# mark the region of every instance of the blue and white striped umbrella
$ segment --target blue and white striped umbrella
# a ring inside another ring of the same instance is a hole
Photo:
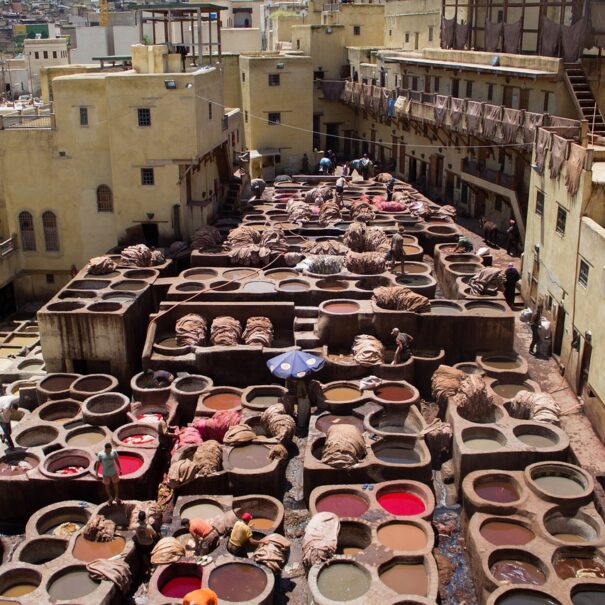
[[[322,368],[325,363],[325,359],[302,351],[294,350],[277,356],[267,361],[267,365],[273,375],[283,379],[292,378],[302,378],[312,372],[317,371]]]

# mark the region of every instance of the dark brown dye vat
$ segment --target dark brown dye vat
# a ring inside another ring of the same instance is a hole
[[[224,600],[236,602],[245,602],[253,599],[257,597],[266,589],[267,579],[265,572],[261,569],[253,565],[240,563],[228,563],[218,567],[211,572],[208,582],[208,587],[217,594],[219,601]]]
[[[477,495],[482,498],[489,501],[503,504],[513,502],[519,499],[519,494],[513,484],[508,481],[499,479],[493,479],[474,484],[474,489]]]
[[[338,314],[351,314],[359,312],[359,304],[352,302],[335,302],[324,305],[324,311],[331,313]]]
[[[545,574],[534,564],[521,560],[507,559],[498,561],[491,566],[490,570],[495,579],[500,582],[504,582],[512,584],[524,584],[543,585],[546,580]]]
[[[525,545],[534,539],[535,535],[533,531],[520,524],[507,521],[502,521],[492,520],[483,524],[480,529],[480,533],[484,539],[496,546],[506,546],[504,545],[518,546]]]
[[[339,518],[348,517],[358,517],[362,515],[368,510],[369,506],[365,499],[359,495],[351,493],[335,493],[324,496],[317,501],[316,506],[318,512],[330,512],[336,514]]]
[[[76,538],[72,554],[75,559],[85,562],[90,562],[96,559],[107,559],[120,554],[124,550],[125,544],[125,538],[118,536],[114,537],[110,542],[99,542],[87,540],[82,534]]]
[[[39,386],[42,389],[49,392],[57,392],[67,390],[75,381],[78,378],[74,376],[50,376],[42,381]]]
[[[527,591],[520,590],[516,591],[512,591],[497,601],[497,605],[560,605],[559,601],[557,601],[546,596],[538,593]],[[594,601],[576,604],[575,600],[572,599],[574,605],[601,605],[601,603],[605,604],[605,600],[596,602]]]
[[[270,449],[264,445],[256,444],[251,444],[234,448],[229,454],[228,458],[230,463],[234,468],[251,469],[261,468],[267,465],[271,462],[270,455]]]
[[[387,401],[400,402],[409,400],[413,395],[413,391],[408,387],[401,385],[389,385],[385,386],[381,386],[374,390],[374,394],[379,398]]]
[[[111,379],[107,377],[99,376],[101,377],[87,377],[79,380],[75,386],[75,390],[82,392],[88,392],[92,393],[103,390],[109,387],[112,383]]]
[[[572,557],[562,557],[554,560],[554,567],[558,577],[564,580],[571,578],[605,578],[605,567],[601,562],[589,557],[584,558]]]
[[[339,416],[331,414],[326,414],[317,419],[316,424],[316,428],[324,433],[334,424],[349,424],[357,427],[362,433],[364,430],[363,421],[357,417],[351,415]]]

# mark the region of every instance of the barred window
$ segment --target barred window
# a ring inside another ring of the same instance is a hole
[[[269,112],[268,115],[268,121],[269,125],[277,125],[281,123],[281,114],[278,112]]]
[[[113,198],[111,189],[106,185],[99,185],[96,192],[97,202],[97,212],[113,212]]]
[[[588,263],[584,260],[580,260],[579,273],[578,277],[578,281],[582,286],[586,288],[588,286],[589,272],[590,267]]]
[[[45,211],[42,216],[42,221],[46,251],[59,251],[59,240],[56,215],[51,211]]]
[[[21,246],[24,251],[31,251],[36,250],[36,245],[34,227],[32,213],[24,211],[18,215],[19,226],[21,237]]]
[[[150,108],[137,108],[138,127],[151,127],[151,115]]]
[[[154,168],[141,168],[141,185],[154,185]]]

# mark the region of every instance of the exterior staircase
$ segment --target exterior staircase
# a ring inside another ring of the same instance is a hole
[[[580,119],[588,120],[588,130],[596,135],[605,137],[605,120],[599,108],[598,107],[580,61],[575,63],[564,63],[566,82],[580,116]]]

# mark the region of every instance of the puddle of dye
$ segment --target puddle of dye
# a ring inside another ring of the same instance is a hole
[[[106,438],[106,436],[103,432],[97,431],[89,431],[85,432],[79,433],[68,438],[66,442],[68,445],[76,447],[88,447],[98,443]]]
[[[594,559],[587,558],[563,557],[554,561],[554,567],[558,577],[564,580],[571,578],[605,578],[605,566]]]
[[[324,390],[324,395],[328,401],[348,401],[356,399],[361,396],[361,390],[351,387],[332,387]]]
[[[396,564],[380,574],[381,581],[392,590],[398,594],[413,594],[422,596],[426,596],[428,588],[428,580],[426,571],[424,565],[420,564]]]
[[[534,478],[534,481],[537,486],[544,491],[557,496],[577,496],[582,494],[584,490],[581,484],[568,477],[557,475],[546,475]]]
[[[505,546],[503,545],[518,546],[525,545],[535,538],[535,534],[531,530],[519,524],[505,521],[488,521],[481,526],[480,533],[487,541],[496,546]]]
[[[559,602],[544,596],[528,592],[515,592],[514,594],[505,596],[501,599],[498,600],[498,605],[560,605]],[[592,601],[591,600],[590,605],[598,605],[600,604]],[[584,605],[584,603],[579,603],[578,605]],[[574,605],[577,604],[572,599]]]
[[[233,563],[228,563],[214,569],[211,573],[208,584],[209,588],[217,593],[219,602],[223,600],[238,602],[246,602],[260,595],[265,588],[267,583],[267,579],[264,571],[252,565]]]
[[[271,461],[269,454],[271,449],[262,445],[253,444],[243,446],[234,448],[229,454],[228,459],[233,468],[251,469],[255,469],[263,467],[269,464]]]
[[[12,586],[5,590],[0,596],[7,597],[18,597],[23,596],[32,592],[38,588],[38,585],[24,582]]]
[[[317,503],[316,506],[318,512],[330,512],[336,514],[339,518],[350,517],[360,517],[368,510],[369,506],[365,499],[358,495],[349,493],[339,493],[335,494],[331,494],[321,498]]]
[[[581,535],[566,533],[557,533],[552,536],[564,542],[570,543],[581,544],[588,542],[588,540]]]
[[[239,394],[231,393],[220,393],[211,395],[203,400],[203,404],[210,409],[219,410],[227,410],[239,406],[241,403],[241,397]]]
[[[69,572],[58,578],[49,585],[47,591],[52,600],[67,600],[76,599],[87,595],[96,590],[99,584],[91,579],[85,569]]]
[[[266,530],[271,529],[275,526],[275,521],[276,520],[262,517],[255,517],[249,522],[249,526],[253,529],[258,530]]]
[[[513,399],[520,391],[524,390],[533,391],[533,389],[524,384],[493,384],[492,388],[494,392],[505,399]]]
[[[222,513],[222,509],[218,506],[214,504],[205,502],[184,507],[181,512],[181,518],[186,518],[190,519],[201,518],[207,520],[211,519]]]
[[[490,480],[475,484],[474,489],[477,495],[485,500],[500,503],[509,503],[519,499],[519,494],[513,485],[509,482],[502,480]]]
[[[384,400],[397,402],[409,400],[412,397],[413,393],[410,389],[404,386],[394,385],[380,387],[374,390],[374,394],[379,398]]]
[[[450,305],[445,305],[431,304],[431,313],[435,315],[454,315],[459,314],[463,311],[461,309]]]
[[[426,510],[425,504],[421,498],[409,492],[401,491],[385,493],[378,498],[378,502],[384,510],[394,515],[401,516],[411,516],[421,514]]]
[[[551,447],[555,444],[554,440],[546,436],[537,434],[527,433],[517,435],[517,438],[523,443],[528,446],[540,448]]]
[[[121,476],[125,476],[133,473],[140,469],[143,465],[143,460],[137,456],[126,454],[118,454],[118,457],[122,471]],[[102,474],[102,469],[103,467],[102,462],[99,466],[98,475]]]
[[[10,462],[4,462],[0,463],[0,476],[10,476],[21,475],[34,468],[39,464],[36,458],[30,456],[26,456],[21,458],[16,458]]]
[[[491,573],[498,582],[504,582],[512,584],[526,584],[541,585],[545,583],[546,578],[543,572],[536,566],[528,562],[519,560],[502,560],[493,564],[490,569]]]
[[[605,605],[605,590],[587,589],[589,590],[581,590],[574,594],[571,599],[573,605]]]
[[[420,455],[413,449],[400,446],[389,446],[377,448],[374,451],[375,456],[380,460],[390,464],[414,464],[420,462]]]
[[[342,302],[337,303],[330,303],[324,306],[324,310],[330,313],[339,314],[350,314],[355,313],[359,311],[359,305],[356,303]]]
[[[161,594],[167,597],[182,599],[188,593],[201,588],[201,578],[197,576],[176,576],[163,585],[160,590]]]
[[[249,402],[252,405],[262,407],[268,407],[275,404],[279,402],[279,395],[261,395],[252,398]]]
[[[316,422],[316,429],[325,433],[333,424],[349,424],[357,427],[362,433],[364,429],[363,421],[359,418],[351,415],[340,416],[329,414],[327,414],[320,417]]]
[[[464,445],[470,449],[477,451],[491,451],[502,448],[502,446],[496,439],[482,438],[475,438],[464,441]]]
[[[291,282],[287,283],[279,283],[279,287],[281,290],[290,292],[305,291],[309,290],[310,288],[309,284],[302,282]]]
[[[319,591],[324,597],[336,601],[348,601],[359,598],[369,590],[370,586],[370,579],[366,573],[361,569],[354,565],[343,563],[335,563],[324,568],[320,573],[317,579],[317,583]]]
[[[96,542],[88,540],[82,535],[76,538],[73,550],[73,557],[78,560],[85,562],[90,562],[96,559],[107,559],[121,553],[124,549],[125,543],[125,539],[118,536],[108,542]]]
[[[396,551],[414,551],[424,549],[427,543],[427,537],[424,531],[420,528],[414,525],[403,523],[392,523],[379,528],[377,532],[378,540],[386,547]]]

